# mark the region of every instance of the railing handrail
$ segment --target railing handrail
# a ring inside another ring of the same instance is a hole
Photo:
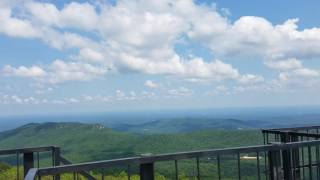
[[[21,155],[21,153],[36,152],[41,152],[50,151],[54,149],[54,148],[58,148],[55,146],[41,146],[39,147],[28,147],[24,148],[8,149],[0,149],[0,155],[7,155],[20,153]]]
[[[97,180],[88,172],[84,171],[80,171],[80,174],[86,178],[88,179],[86,180]],[[67,165],[71,165],[72,163],[72,162],[68,160],[61,156],[60,155],[59,159],[62,164]]]
[[[262,131],[288,131],[301,130],[305,130],[316,129],[320,129],[320,126],[316,125],[312,126],[300,126],[294,127],[278,128],[262,129]]]
[[[302,137],[314,138],[318,139],[320,138],[320,134],[310,133],[311,132],[306,133],[304,132],[288,131],[272,130],[262,130],[262,133],[275,134],[280,135],[286,133],[291,136]]]
[[[182,152],[156,155],[144,157],[139,156],[135,157],[126,158],[107,160],[81,163],[69,165],[65,165],[53,167],[42,168],[38,169],[34,168],[30,173],[37,174],[34,176],[27,176],[26,180],[33,180],[37,175],[42,176],[50,175],[54,175],[71,172],[78,172],[84,170],[91,170],[97,168],[105,168],[115,166],[127,165],[132,164],[138,164],[153,163],[159,161],[165,161],[186,159],[190,159],[200,157],[216,156],[232,154],[243,153],[259,152],[274,151],[284,150],[301,147],[308,146],[314,146],[320,144],[320,140],[311,140],[313,141],[294,142],[282,144],[263,145],[242,147],[231,148],[215,149]]]

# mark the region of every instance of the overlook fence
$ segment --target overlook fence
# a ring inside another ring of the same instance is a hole
[[[293,156],[288,157],[289,153],[305,147],[308,149],[309,164],[304,166],[309,169],[309,174],[304,177],[304,179],[319,179],[319,176],[314,176],[313,169],[315,166],[319,170],[319,159],[313,160],[311,154],[311,148],[320,146],[320,141],[308,141],[306,142],[295,142],[282,144],[278,144],[255,146],[235,148],[220,149],[188,152],[165,154],[147,157],[136,157],[110,160],[68,165],[36,169],[31,169],[26,177],[26,180],[33,180],[37,178],[41,179],[44,176],[54,176],[66,173],[74,173],[75,180],[77,176],[76,174],[81,171],[90,171],[95,169],[108,168],[118,166],[127,166],[128,178],[130,180],[130,165],[137,164],[140,166],[140,180],[154,180],[154,164],[163,161],[173,161],[175,165],[174,171],[175,173],[175,179],[179,179],[178,161],[186,159],[194,159],[196,164],[196,179],[204,179],[208,177],[202,177],[201,170],[201,165],[199,159],[205,157],[215,157],[217,165],[217,175],[216,179],[220,180],[224,178],[221,173],[221,157],[229,155],[236,155],[236,161],[237,175],[233,179],[243,179],[241,165],[242,163],[241,154],[255,153],[256,157],[256,175],[252,175],[254,178],[259,180],[264,179],[276,180],[281,179],[298,179],[298,174],[296,170],[302,167],[292,166],[292,162],[296,161],[289,161],[289,159],[295,160]],[[265,156],[265,161],[262,160],[261,156]],[[104,179],[104,174],[101,174],[101,179]]]
[[[96,179],[105,180],[108,176],[106,169],[119,168],[126,172],[126,176],[128,180],[138,176],[142,180],[154,180],[158,171],[157,166],[164,162],[172,165],[170,170],[172,174],[166,175],[166,179],[181,179],[183,162],[187,161],[194,164],[193,173],[187,174],[187,177],[200,180],[213,179],[232,179],[281,180],[307,180],[320,179],[320,153],[319,149],[320,145],[320,137],[319,132],[320,126],[311,126],[305,127],[274,129],[266,129],[262,130],[264,145],[219,149],[213,149],[197,151],[182,152],[157,155],[147,154],[135,157],[100,161],[73,164],[61,156],[59,148],[51,146],[43,149],[39,148],[29,148],[17,150],[0,150],[0,155],[8,153],[14,154],[18,152],[23,154],[25,159],[24,167],[26,175],[24,180],[33,180],[51,177],[51,179],[58,180],[63,179],[63,174],[69,174],[75,179],[87,179],[91,180]],[[52,151],[52,167],[34,167],[34,161],[39,159],[32,157],[41,150],[48,150]]]
[[[0,150],[0,157],[9,159],[13,159],[14,156],[16,167],[16,178],[17,180],[21,179],[20,174],[20,169],[22,166],[23,172],[23,174],[26,175],[28,171],[34,167],[35,161],[36,163],[37,168],[40,168],[40,153],[44,153],[46,152],[50,154],[51,158],[52,166],[55,166],[60,164],[57,160],[60,155],[60,148],[52,146],[48,146],[44,147],[32,147],[28,148],[12,149],[6,149]]]
[[[304,147],[296,149],[292,149],[291,151],[282,154],[282,161],[286,161],[287,165],[281,169],[284,173],[285,179],[315,179],[320,180],[320,172],[319,163],[320,157],[319,150],[319,146],[315,146],[314,148],[307,146],[309,147]],[[279,129],[270,129],[262,130],[264,142],[264,144],[282,143],[295,142],[307,142],[311,140],[316,142],[320,137],[319,130],[320,126],[309,126],[307,127],[281,128]]]
[[[11,149],[6,149],[0,150],[0,157],[8,159],[8,161],[15,159],[16,171],[16,180],[25,179],[27,174],[31,169],[36,167],[38,170],[40,167],[40,160],[41,162],[40,154],[42,153],[46,153],[46,157],[45,158],[49,159],[49,166],[55,167],[60,165],[62,164],[66,165],[68,164],[72,164],[72,163],[60,155],[60,148],[55,146],[46,146],[44,147],[31,147],[27,148]],[[84,171],[80,171],[79,173],[84,177],[90,180],[94,180],[94,178],[88,173]],[[56,175],[52,177],[54,178],[52,179],[60,179],[60,175]],[[23,172],[20,171],[22,170]]]

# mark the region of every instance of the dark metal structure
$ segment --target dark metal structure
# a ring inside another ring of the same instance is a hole
[[[254,174],[250,174],[251,178],[259,180],[302,180],[306,179],[311,180],[315,179],[320,180],[320,153],[319,149],[320,145],[320,136],[319,132],[320,126],[310,126],[308,127],[285,128],[279,129],[266,129],[262,130],[264,145],[243,147],[219,149],[213,149],[198,151],[194,151],[135,157],[73,164],[64,158],[55,149],[55,158],[52,159],[56,162],[59,161],[60,165],[56,163],[51,167],[32,168],[32,163],[30,162],[33,157],[30,153],[34,153],[38,151],[22,151],[27,153],[25,165],[29,171],[26,176],[25,180],[41,179],[41,177],[52,176],[55,180],[59,180],[61,174],[70,173],[76,180],[79,175],[91,180],[95,178],[87,172],[95,171],[95,176],[101,176],[101,180],[105,178],[105,171],[96,171],[97,170],[114,168],[115,167],[126,167],[127,177],[130,180],[132,176],[132,167],[139,166],[139,171],[137,172],[142,180],[155,180],[155,168],[157,163],[166,162],[173,162],[173,166],[172,171],[174,175],[174,179],[179,179],[179,166],[181,161],[189,160],[194,162],[196,171],[193,177],[197,179],[221,179],[225,178],[222,169],[222,163],[227,159],[232,160],[234,166],[235,176],[231,179],[249,179],[245,175],[245,171],[248,166],[247,161],[250,161],[250,167],[255,164]],[[204,175],[201,170],[203,166],[202,159],[206,159],[208,163],[213,163],[215,168],[211,170],[217,173],[211,177]],[[5,150],[1,150],[2,154],[4,154]]]
[[[270,171],[272,178],[274,174],[275,175],[282,175],[284,179],[288,180],[295,179],[299,180],[302,179],[320,179],[320,170],[319,165],[320,155],[319,146],[312,147],[308,146],[308,147],[299,148],[295,148],[288,151],[282,152],[282,154],[275,154],[272,158],[270,155],[269,159],[273,161],[270,166],[277,167],[277,162],[281,161],[285,163],[283,168],[276,168],[272,171]],[[264,142],[264,144],[289,143],[290,142],[302,142],[317,141],[320,137],[320,126],[309,126],[307,127],[281,128],[277,129],[268,129],[262,130]]]
[[[40,155],[38,154],[46,152],[50,154],[51,155],[51,159],[52,165],[53,167],[59,165],[60,165],[59,156],[60,158],[60,149],[59,147],[51,146],[46,146],[44,147],[32,147],[28,148],[12,149],[6,149],[0,150],[0,156],[15,156],[15,158],[17,169],[16,175],[17,175],[16,179],[19,180],[21,175],[20,172],[20,166],[24,167],[23,168],[23,178],[28,173],[30,169],[35,168],[35,163],[36,161],[36,167],[40,169]],[[22,158],[22,162],[21,164],[21,160]]]
[[[47,153],[45,158],[49,158],[51,162],[49,166],[54,167],[56,167],[60,165],[65,165],[72,164],[72,163],[63,157],[62,157],[60,152],[60,148],[55,146],[46,146],[44,147],[31,147],[27,148],[11,149],[6,149],[0,150],[0,157],[4,156],[10,158],[10,156],[14,156],[15,160],[16,167],[16,180],[20,180],[27,178],[27,174],[28,174],[32,173],[32,169],[35,168],[39,169],[40,167],[40,153]],[[80,171],[79,173],[86,178],[90,180],[95,180],[90,174],[84,171]],[[57,174],[52,177],[56,180],[59,180],[61,175]],[[21,166],[23,170],[23,173],[19,171]]]

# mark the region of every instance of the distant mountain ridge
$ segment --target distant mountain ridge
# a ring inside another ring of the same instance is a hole
[[[74,162],[81,162],[86,161],[126,157],[139,155],[143,153],[164,153],[204,149],[217,148],[236,146],[260,144],[261,140],[260,132],[256,130],[221,130],[215,129],[198,131],[187,133],[165,134],[136,134],[116,131],[98,124],[64,123],[31,123],[9,131],[0,132],[0,149],[39,146],[44,146],[53,145],[60,146],[65,157]]]
[[[22,115],[0,116],[0,120],[1,124],[0,128],[0,132],[16,128],[28,123],[63,122],[99,123],[111,128],[116,128],[121,130],[126,129],[131,130],[136,127],[133,126],[129,128],[125,125],[138,125],[143,127],[141,124],[156,121],[171,122],[182,119],[187,120],[202,121],[202,119],[223,120],[226,122],[230,119],[238,120],[250,123],[241,125],[239,126],[258,128],[290,126],[298,126],[320,124],[320,106],[313,107],[307,106],[305,107],[258,107],[238,108],[204,109],[163,110],[147,111],[141,111],[133,112],[129,111],[119,112],[92,113],[62,114],[30,115]],[[221,125],[221,123],[217,128],[209,124],[207,129],[214,128],[230,129],[230,125]],[[196,129],[186,127],[187,131]],[[200,129],[203,127],[203,123],[201,124]]]
[[[138,124],[118,124],[111,126],[111,128],[120,131],[136,133],[175,133],[192,132],[201,130],[212,129],[228,130],[245,129],[255,129],[265,127],[271,127],[273,124],[262,121],[246,121],[235,119],[195,119],[187,118],[185,119],[163,120],[159,120]]]

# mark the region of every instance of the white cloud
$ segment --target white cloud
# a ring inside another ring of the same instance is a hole
[[[319,86],[317,85],[320,81],[320,71],[318,70],[308,68],[304,67],[302,61],[294,58],[290,58],[286,60],[271,60],[264,63],[270,68],[280,71],[279,73],[278,82],[281,86],[293,89],[294,88],[314,88]]]
[[[136,71],[141,72],[148,74],[164,74],[169,75],[176,76],[187,79],[197,79],[216,80],[233,79],[237,79],[240,75],[237,69],[233,68],[232,65],[223,62],[219,60],[216,60],[212,62],[206,62],[200,58],[196,58],[189,60],[183,60],[176,56],[174,58],[167,61],[154,62],[146,59],[138,59],[131,57],[125,56],[122,66],[124,66],[128,69],[129,68]]]
[[[37,104],[46,102],[44,100],[40,101],[40,100],[36,98],[31,96],[27,97],[22,97],[18,95],[14,94],[15,95],[6,95],[8,94],[0,96],[0,103],[5,104]]]
[[[76,62],[65,62],[61,60],[56,60],[50,65],[49,70],[50,68],[49,81],[52,83],[57,83],[67,81],[85,81],[93,79],[104,75],[107,71],[105,68],[101,67],[96,67],[92,65],[86,63]]]
[[[11,99],[15,102],[20,104],[24,101],[16,95],[12,95],[14,96],[11,96]]]
[[[53,88],[49,87],[45,88],[40,88],[35,91],[36,94],[47,94],[53,92]]]
[[[273,24],[264,18],[252,16],[244,16],[232,23],[226,20],[220,26],[221,31],[215,31],[213,30],[209,32],[193,30],[189,33],[190,37],[211,48],[215,53],[226,56],[233,56],[237,57],[242,56],[256,56],[266,58],[286,59],[294,57],[299,59],[302,58],[319,57],[320,53],[319,49],[320,45],[320,40],[319,36],[320,32],[320,28],[317,28],[298,30],[298,19],[290,19],[282,24],[273,25]],[[220,21],[220,16],[215,18]],[[195,21],[195,26],[198,26],[196,24],[198,20]],[[210,22],[207,22],[209,27]],[[218,23],[212,23],[213,25]]]
[[[172,97],[176,97],[183,96],[183,97],[187,96],[191,96],[193,93],[193,91],[185,87],[180,87],[177,89],[171,89],[167,91],[169,96]]]
[[[144,86],[145,86],[149,88],[155,89],[160,87],[160,84],[158,84],[150,80],[146,80],[148,81],[145,81]]]
[[[93,101],[95,99],[91,96],[87,95],[84,96],[85,101]]]
[[[214,96],[224,94],[229,94],[229,88],[227,86],[223,85],[219,85],[217,86],[211,91],[206,92],[205,95],[212,96]]]
[[[287,82],[285,83],[292,82],[298,82],[298,80],[301,84],[306,83],[307,83],[308,80],[318,80],[319,82],[320,78],[319,80],[320,75],[320,71],[318,71],[310,69],[304,68],[300,68],[302,69],[298,69],[291,71],[287,72],[283,72],[279,74],[279,80],[282,82]]]
[[[67,62],[57,59],[45,69],[45,70],[37,66],[33,66],[29,67],[21,66],[17,68],[7,65],[2,69],[2,73],[6,76],[13,76],[33,78],[41,82],[46,83],[61,83],[67,81],[87,81],[93,79],[98,78],[106,74],[108,68],[102,67],[97,67],[87,63],[79,62]]]
[[[92,49],[88,48],[84,48],[80,50],[79,54],[79,58],[87,61],[100,62],[103,60],[104,60],[104,55],[101,53]]]
[[[310,78],[314,77],[318,77],[320,76],[320,72],[312,69],[304,68],[300,68],[302,69],[297,69],[293,71],[293,73],[299,76],[304,77],[312,77]]]
[[[69,98],[65,100],[68,102],[73,103],[79,103],[79,100],[75,98]]]
[[[119,1],[116,6],[109,5],[102,7],[101,20],[99,28],[99,32],[114,46],[120,45],[122,49],[133,53],[137,56],[143,56],[148,57],[151,59],[161,59],[172,56],[174,52],[172,49],[174,41],[178,39],[180,34],[186,26],[183,18],[178,16],[172,12],[173,10],[168,1],[134,1],[130,2],[126,1]]]
[[[47,74],[41,67],[37,66],[26,67],[24,66],[20,66],[17,68],[15,68],[9,65],[6,65],[2,70],[3,74],[7,76],[13,76],[24,77],[37,78],[41,78],[46,76]]]
[[[122,100],[126,99],[126,95],[123,91],[119,90],[116,90],[116,99],[118,100]]]
[[[50,25],[62,28],[75,28],[89,30],[93,29],[97,27],[98,17],[94,6],[88,3],[82,3],[72,2],[66,5],[60,10],[54,5],[50,3],[32,2],[26,3],[26,7],[30,13],[37,23],[42,23],[46,25]]]
[[[287,60],[274,60],[266,61],[265,64],[270,68],[282,71],[285,71],[295,69],[302,68],[302,62],[294,58],[291,58]]]
[[[98,17],[94,6],[88,3],[82,3],[72,2],[69,4],[67,4],[61,12],[60,20],[62,25],[63,26],[68,27],[76,27],[80,29],[84,29],[88,30],[92,29],[97,26]]]
[[[199,35],[212,35],[212,33],[222,33],[228,26],[228,21],[217,12],[215,7],[199,6],[190,0],[186,1],[144,1],[143,0],[130,2],[124,1],[119,1],[116,5],[104,4],[98,6],[93,4],[72,2],[59,9],[53,4],[49,3],[29,1],[18,5],[24,12],[17,20],[24,21],[37,31],[37,38],[40,38],[51,46],[61,50],[71,48],[79,49],[78,59],[87,60],[88,64],[73,63],[67,63],[56,61],[50,66],[51,71],[54,71],[51,80],[53,82],[69,80],[91,79],[105,73],[98,70],[88,63],[98,62],[115,68],[118,72],[129,71],[141,72],[148,74],[162,74],[197,80],[203,79],[211,80],[237,79],[241,76],[237,69],[219,60],[205,62],[202,58],[182,59],[175,51],[174,46],[184,35],[188,35],[193,39],[197,39]],[[81,31],[88,31],[98,36],[100,40],[95,42],[91,39],[73,32],[69,28],[76,28]],[[82,71],[79,71],[79,65],[89,75],[85,76]],[[70,72],[67,68],[57,70],[54,69],[65,67],[71,68]],[[9,11],[6,16],[11,17],[13,12]]]
[[[141,98],[144,99],[156,99],[157,97],[157,96],[154,92],[144,91],[141,93]]]
[[[221,60],[216,59],[205,60],[200,57],[182,58],[175,49],[175,44],[183,42],[191,44],[196,42],[211,49],[217,57],[239,56],[253,56],[263,60],[267,67],[280,71],[279,80],[308,78],[309,79],[317,79],[319,72],[302,66],[302,60],[315,57],[320,58],[320,28],[316,27],[307,29],[299,29],[298,24],[298,19],[289,19],[283,23],[273,24],[263,17],[243,16],[233,22],[225,16],[213,5],[200,5],[191,0],[170,1],[172,0],[152,1],[136,0],[138,1],[120,1],[113,5],[106,3],[80,3],[74,2],[65,4],[61,9],[51,3],[28,1],[17,3],[6,1],[1,2],[0,21],[0,32],[9,36],[40,39],[52,47],[63,50],[72,48],[76,50],[78,59],[85,60],[68,62],[58,60],[37,70],[34,66],[30,68],[22,66],[17,68],[9,66],[4,68],[6,74],[35,78],[46,77],[52,84],[72,80],[90,80],[106,75],[106,66],[111,67],[118,72],[136,72],[148,74],[158,74],[177,77],[192,81],[212,81],[233,80],[243,85],[247,85],[266,81],[262,76],[239,72],[237,68]],[[228,14],[228,10],[220,10]]]
[[[59,23],[58,11],[55,5],[48,3],[37,3],[30,1],[14,1],[11,3],[6,3],[5,2],[6,6],[0,6],[0,32],[9,36],[15,37],[26,38],[33,38],[40,39],[51,46],[58,49],[76,48],[80,48],[94,46],[97,44],[87,38],[71,32],[67,30],[56,29],[55,24]],[[84,20],[92,17],[87,17],[87,12],[89,8],[83,8],[84,12],[80,12],[81,8],[77,10],[77,3],[71,3],[67,5],[66,10],[70,6],[76,9],[73,11],[78,11],[77,15],[70,12],[66,15],[71,19],[76,19],[70,16],[82,16],[86,16],[86,18],[79,19],[77,22],[82,22],[87,23]],[[84,6],[85,7],[89,4],[85,3]],[[66,24],[70,24],[70,22],[66,22]],[[68,27],[60,26],[64,28]]]
[[[319,56],[320,39],[319,37],[320,31],[318,27],[307,29],[299,30],[297,23],[299,19],[290,19],[283,23],[274,25],[264,17],[244,16],[233,22],[221,14],[215,6],[199,5],[191,0],[175,1],[166,0],[158,1],[149,1],[140,0],[131,2],[125,1],[119,1],[114,5],[99,3],[94,4],[73,2],[66,4],[63,8],[59,9],[51,3],[28,1],[19,5],[24,13],[18,18],[12,16],[11,8],[7,6],[2,7],[1,15],[3,23],[8,22],[24,28],[14,28],[16,31],[6,31],[7,33],[12,32],[19,31],[29,37],[38,37],[39,33],[44,40],[48,29],[57,29],[68,32],[69,28],[76,28],[82,31],[89,31],[103,38],[102,42],[114,51],[120,50],[138,58],[144,57],[151,61],[168,58],[176,54],[173,48],[175,43],[185,35],[194,40],[206,45],[218,54],[229,55],[233,56],[242,54],[266,56],[268,58],[280,57],[284,58],[295,57],[297,58]],[[0,26],[6,28],[11,26]],[[222,8],[222,13],[226,10]]]
[[[238,81],[240,82],[238,83],[245,84],[253,84],[261,82],[265,81],[263,80],[265,79],[261,76],[259,76],[251,74],[248,74],[241,76]]]
[[[215,89],[220,92],[225,92],[229,89],[227,87],[223,85],[220,85],[215,88]]]
[[[40,32],[35,28],[32,25],[29,21],[12,17],[12,11],[10,8],[6,7],[1,7],[0,5],[0,22],[1,24],[0,29],[0,33],[3,33],[9,36],[15,37],[30,38],[35,38],[39,36]]]
[[[24,99],[24,103],[26,103],[39,104],[40,102],[38,100],[33,97],[29,97]]]
[[[51,29],[43,29],[40,37],[43,41],[51,46],[60,50],[76,48],[76,49],[79,48],[96,47],[99,45],[98,44],[90,39],[86,37],[78,35],[78,34],[70,32],[67,32],[61,33],[55,30]]]

